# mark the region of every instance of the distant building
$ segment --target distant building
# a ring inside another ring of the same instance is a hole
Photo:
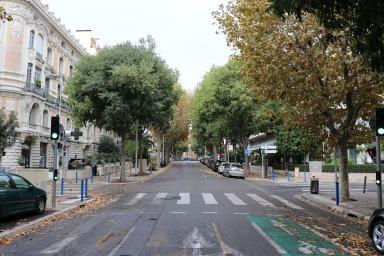
[[[84,46],[88,54],[92,55],[96,55],[100,48],[99,43],[99,38],[96,38],[92,36],[92,30],[76,30],[75,36],[78,38],[82,46]]]
[[[66,130],[74,129],[71,114],[71,108],[66,104],[67,96],[64,92],[65,86],[75,69],[79,58],[87,54],[87,49],[91,55],[97,50],[97,40],[91,40],[85,49],[48,9],[48,6],[44,5],[38,0],[21,1],[17,0],[4,0],[0,3],[13,18],[12,22],[0,23],[0,106],[5,112],[16,111],[20,126],[19,130],[20,134],[14,146],[6,150],[6,154],[2,159],[2,166],[11,167],[25,162],[26,166],[44,168],[52,166],[53,156],[52,140],[50,142],[50,117],[60,113],[60,121]],[[79,141],[70,141],[67,146],[69,158],[82,158],[94,153],[101,131],[92,125],[82,128],[83,135]],[[59,144],[59,152],[62,156],[63,145]]]

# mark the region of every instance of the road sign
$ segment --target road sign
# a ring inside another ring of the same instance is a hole
[[[277,149],[277,146],[275,145],[262,145],[261,144],[260,149],[265,150],[270,150],[268,149],[274,150],[272,149]]]
[[[249,156],[249,152],[247,148],[244,149],[244,154],[245,156]]]
[[[264,150],[262,151],[266,154],[273,154],[277,153],[277,150]]]

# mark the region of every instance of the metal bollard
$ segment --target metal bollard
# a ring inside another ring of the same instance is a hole
[[[108,176],[108,183],[112,182],[111,181],[111,173],[109,171]]]
[[[363,193],[365,193],[366,192],[366,188],[367,176],[364,176],[364,180]]]
[[[64,178],[61,178],[61,196],[65,195],[64,194]]]
[[[272,179],[274,182],[275,178],[275,171],[273,167],[272,169]]]
[[[85,181],[81,180],[81,201],[84,201],[84,182]]]
[[[287,174],[288,182],[290,182],[290,171],[288,169],[288,176]]]
[[[336,204],[338,207],[339,203],[339,183],[337,180],[336,185]]]
[[[93,171],[91,169],[91,183],[93,183]]]
[[[85,198],[88,198],[88,179],[85,179]]]
[[[306,182],[307,181],[306,176],[306,171],[304,171],[304,182]]]
[[[76,171],[76,183],[78,183],[78,171]]]

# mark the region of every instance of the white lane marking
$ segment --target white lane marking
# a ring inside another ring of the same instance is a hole
[[[214,197],[211,193],[202,193],[202,194],[205,204],[218,204],[218,203]]]
[[[249,215],[249,213],[232,213],[235,215]]]
[[[181,193],[179,194],[180,198],[177,202],[177,204],[190,204],[190,193]]]
[[[217,214],[219,212],[201,212],[204,214]]]
[[[275,207],[275,205],[268,201],[255,194],[247,194],[247,196],[248,196],[254,200],[258,203],[264,206]]]
[[[247,204],[234,194],[232,193],[224,193],[225,196],[235,205],[247,205]]]
[[[75,236],[70,236],[61,241],[54,244],[45,249],[46,250],[41,251],[41,254],[56,254],[60,252],[62,250],[69,244],[73,241],[79,237]]]
[[[134,232],[135,228],[134,225],[125,236],[119,243],[108,255],[109,256],[114,256],[116,253],[126,241],[130,235]]]
[[[138,193],[135,197],[130,200],[126,205],[133,205],[135,204],[144,197],[147,193]]]
[[[180,212],[179,212],[174,211],[169,213],[173,214],[186,214],[186,212]]]
[[[303,208],[292,203],[285,199],[280,197],[281,196],[273,195],[269,195],[272,197],[286,205],[288,207],[293,208],[291,209],[303,210]]]
[[[167,197],[168,193],[157,193],[155,197],[152,201],[151,204],[155,204],[157,205],[161,203],[163,199],[165,199]]]
[[[335,189],[321,189],[321,192],[335,192]],[[363,191],[363,189],[348,189],[351,191]],[[303,189],[300,191],[304,192],[308,192],[311,190],[309,189]],[[365,190],[368,191],[368,189]]]
[[[259,226],[254,223],[252,223],[252,225],[258,232],[261,235],[268,241],[271,246],[275,248],[276,251],[280,254],[286,254],[287,252],[274,241],[268,236],[264,233],[264,232]]]

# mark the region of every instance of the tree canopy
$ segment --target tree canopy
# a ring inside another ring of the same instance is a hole
[[[0,21],[9,20],[7,21],[12,21],[13,19],[11,15],[7,14],[7,13],[3,6],[0,5]]]
[[[0,153],[5,151],[4,150],[7,148],[11,147],[14,143],[15,142],[18,135],[17,129],[19,125],[16,114],[13,112],[11,112],[8,117],[1,109],[0,111]]]
[[[125,144],[126,136],[136,123],[143,125],[158,127],[166,127],[173,113],[173,106],[177,98],[172,88],[177,80],[177,74],[155,53],[155,44],[152,38],[148,37],[147,39],[141,39],[137,45],[128,42],[101,50],[96,56],[87,56],[81,59],[66,89],[69,96],[70,102],[74,109],[73,114],[76,121],[80,124],[90,122],[103,129],[114,132],[122,138],[121,154],[122,170],[124,170]],[[122,180],[126,178],[122,176]]]

